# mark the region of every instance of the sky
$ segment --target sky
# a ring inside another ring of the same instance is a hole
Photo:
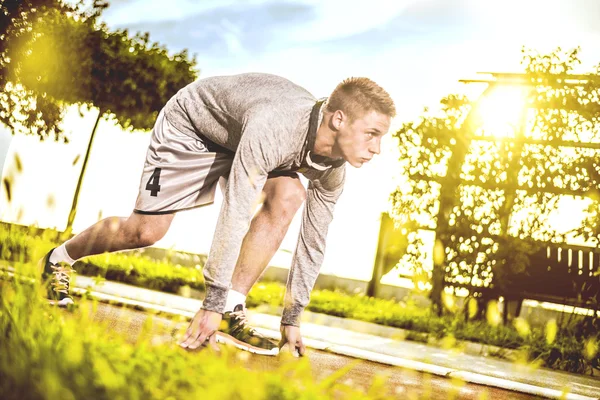
[[[264,1],[121,0],[112,1],[101,17],[110,27],[149,32],[151,40],[164,44],[172,52],[188,49],[197,59],[201,78],[246,72],[265,72],[281,75],[306,88],[317,97],[327,96],[341,80],[351,76],[367,76],[385,88],[395,101],[399,115],[393,120],[391,131],[420,115],[424,107],[435,108],[442,96],[467,89],[457,80],[487,71],[520,71],[521,46],[548,51],[560,46],[566,50],[580,45],[583,71],[600,62],[600,0],[446,0],[352,1],[330,0]],[[3,175],[16,177],[12,203],[7,203],[4,191],[0,199],[0,220],[64,228],[82,159],[73,165],[73,160],[84,153],[96,115],[93,110],[82,117],[71,108],[63,126],[71,137],[71,144],[39,143],[34,137],[14,137],[0,127],[0,165],[4,165]],[[346,188],[337,206],[329,237],[323,272],[364,280],[369,280],[375,255],[380,213],[386,210],[388,195],[401,180],[395,173],[396,145],[390,134],[383,141],[382,154],[360,170],[349,167]],[[82,230],[101,216],[128,215],[135,201],[149,135],[145,132],[123,133],[109,121],[102,121],[94,145],[80,200],[75,230]],[[215,205],[177,216],[171,230],[159,245],[195,252],[208,252],[219,208],[218,197]],[[299,225],[298,214],[273,264],[287,265],[294,247]],[[24,167],[22,172],[15,171],[14,154],[18,153]]]

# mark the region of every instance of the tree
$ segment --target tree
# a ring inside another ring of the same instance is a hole
[[[436,232],[433,267],[418,262],[414,267],[418,275],[427,274],[431,281],[431,299],[438,312],[443,312],[443,287],[467,288],[472,296],[482,300],[503,292],[521,277],[528,265],[529,257],[548,242],[564,242],[568,236],[553,229],[548,220],[561,198],[568,195],[590,198],[590,216],[580,229],[599,240],[597,218],[600,182],[597,163],[600,147],[597,72],[582,76],[569,75],[578,61],[578,50],[564,53],[559,50],[548,56],[524,50],[525,74],[494,74],[495,80],[514,84],[513,90],[523,90],[524,102],[512,119],[503,124],[489,124],[483,109],[486,99],[492,99],[499,87],[492,82],[477,103],[456,94],[443,99],[441,112],[437,114],[428,113],[417,122],[407,123],[394,135],[399,138],[401,169],[410,179],[408,185],[398,188],[391,196],[394,216],[398,219]],[[418,260],[419,246],[409,245],[405,260]],[[410,242],[418,241],[417,229],[407,234]]]
[[[29,48],[25,45],[31,41],[39,34],[32,27],[37,23],[42,21],[50,15],[54,18],[60,15],[63,19],[73,15],[82,20],[93,19],[97,17],[106,4],[98,0],[94,0],[90,11],[84,11],[82,2],[75,4],[66,4],[59,0],[0,0],[0,121],[8,127],[12,132],[31,133],[37,134],[41,139],[52,137],[56,140],[66,140],[59,125],[62,119],[62,108],[60,102],[24,86],[15,80],[16,69],[15,60],[20,59]]]
[[[30,25],[33,34],[26,40],[21,40],[11,60],[10,82],[20,85],[37,98],[47,99],[60,110],[64,105],[77,104],[99,109],[82,168],[68,220],[66,230],[70,231],[75,215],[79,192],[96,130],[100,118],[112,116],[123,129],[150,129],[160,110],[171,96],[181,88],[197,78],[195,56],[190,59],[186,49],[170,57],[166,48],[156,43],[151,43],[147,33],[130,36],[127,30],[109,31],[105,24],[99,23],[97,19],[98,13],[85,18],[74,15],[66,15],[62,10],[52,9],[46,12],[43,19],[38,19]],[[32,132],[41,136],[45,132],[39,130]]]

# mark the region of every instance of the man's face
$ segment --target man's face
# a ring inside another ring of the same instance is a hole
[[[374,155],[380,153],[381,138],[388,132],[390,125],[392,119],[388,116],[374,111],[370,111],[351,122],[348,118],[344,118],[339,127],[336,138],[336,150],[345,160],[355,167],[360,167],[365,163],[371,160]]]

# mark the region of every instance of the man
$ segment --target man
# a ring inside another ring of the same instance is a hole
[[[208,343],[215,348],[217,338],[258,354],[276,354],[283,344],[303,355],[305,350],[299,328],[301,313],[307,304],[324,256],[326,235],[335,204],[343,189],[346,162],[357,168],[380,152],[380,140],[389,129],[391,118],[395,116],[395,106],[387,92],[367,78],[350,78],[339,84],[328,99],[319,101],[306,90],[283,78],[266,74],[251,73],[202,79],[188,85],[171,98],[159,115],[153,130],[134,211],[128,218],[110,218],[102,220],[49,253],[43,260],[44,275],[52,281],[54,301],[63,306],[73,302],[68,293],[70,266],[79,258],[100,253],[150,246],[164,236],[176,212],[212,203],[217,184],[223,189],[223,202],[210,252],[204,269],[206,296],[201,308],[193,318],[180,345],[184,348],[195,349]],[[301,228],[289,275],[281,324],[282,339],[278,346],[260,335],[247,324],[245,304],[246,295],[262,273],[280,245],[295,214],[306,199]],[[310,180],[307,191],[300,181],[298,171]],[[255,210],[261,199],[261,192],[264,197],[261,208]]]

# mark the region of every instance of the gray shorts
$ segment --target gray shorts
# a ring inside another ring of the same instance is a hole
[[[150,143],[147,153],[136,202],[134,212],[142,214],[167,214],[207,205],[213,203],[217,186],[225,187],[233,159],[233,153],[217,152],[211,152],[199,137],[192,137],[177,130],[164,116],[165,112],[161,111],[152,130]],[[298,178],[298,173],[289,171],[274,171],[269,173],[268,178],[283,176]]]
[[[233,154],[210,152],[200,138],[191,137],[177,130],[164,116],[165,112],[161,111],[152,130],[150,143],[147,153],[136,202],[134,212],[145,214],[166,214],[202,206],[213,203],[216,189],[218,183],[225,184],[232,164]]]

